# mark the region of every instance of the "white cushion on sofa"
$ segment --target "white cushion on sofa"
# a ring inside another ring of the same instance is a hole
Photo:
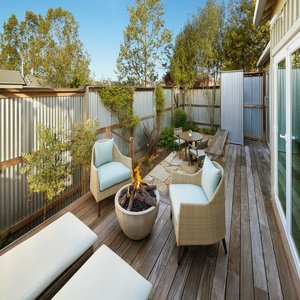
[[[74,275],[59,292],[55,295],[53,299],[70,299],[74,300],[79,299],[95,299],[115,300],[119,299],[126,300],[137,300],[148,299],[150,293],[152,288],[152,285],[116,254],[105,245],[102,245],[88,260]]]
[[[31,237],[15,247],[0,257],[0,299],[33,299],[40,295],[43,291],[88,249],[93,245],[98,236],[76,217],[69,212],[64,215]]]

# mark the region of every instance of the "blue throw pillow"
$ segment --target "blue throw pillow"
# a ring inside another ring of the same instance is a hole
[[[202,173],[202,187],[208,199],[209,200],[210,200],[216,189],[220,181],[221,177],[221,170],[218,168],[214,166],[214,165],[208,157],[209,156],[206,156],[204,162]]]
[[[95,145],[95,161],[94,163],[96,168],[97,168],[107,163],[112,162],[113,145],[114,141],[115,140],[111,139],[104,142],[96,142]]]

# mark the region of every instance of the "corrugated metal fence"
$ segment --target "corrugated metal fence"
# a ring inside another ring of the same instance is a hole
[[[63,123],[65,129],[71,129],[74,123],[82,121],[82,95],[78,96],[65,96],[59,97],[55,96],[45,97],[20,97],[5,99],[0,99],[0,142],[1,146],[0,157],[0,162],[18,158],[24,153],[32,152],[38,149],[38,143],[36,133],[37,123],[56,128]],[[0,228],[9,226],[30,215],[41,208],[43,204],[41,195],[35,194],[29,197],[26,178],[20,174],[21,164],[16,164],[0,170]],[[80,172],[75,172],[67,186],[66,192],[71,191],[80,184]]]
[[[244,90],[243,94],[244,100],[244,136],[249,138],[262,139],[263,137],[263,109],[264,105],[263,100],[263,78],[262,74],[244,74]]]
[[[41,123],[49,127],[58,128],[61,123],[68,131],[77,122],[83,121],[85,97],[85,91],[76,89],[60,90],[25,89],[21,90],[0,90],[0,228],[9,227],[38,211],[43,207],[43,200],[41,195],[35,194],[29,197],[26,177],[20,174],[21,162],[21,155],[38,149],[38,143],[36,133],[37,124]],[[142,155],[144,126],[154,127],[155,119],[155,100],[154,89],[137,89],[134,94],[134,110],[141,120],[136,130],[134,140],[136,159]],[[103,138],[105,134],[103,129],[107,126],[118,124],[118,120],[115,114],[111,113],[102,103],[96,88],[92,88],[88,94],[88,118],[98,120],[101,133],[98,138]],[[69,199],[52,209],[49,214],[54,213],[80,196],[81,175],[79,169],[72,177],[65,192],[69,192]],[[205,113],[205,107],[199,107],[204,101],[202,90],[191,91],[193,107],[193,116],[196,122],[203,123],[208,122]],[[174,89],[165,88],[166,109],[162,119],[162,127],[171,126],[171,116],[173,109],[173,101]],[[128,143],[113,133],[112,135],[123,154],[128,155]],[[118,128],[113,130],[123,136],[122,128]],[[216,121],[219,122],[219,106],[216,112]],[[216,105],[220,104],[219,90]]]
[[[212,88],[202,88],[192,89],[185,92],[177,90],[176,98],[178,102],[178,106],[184,107],[188,114],[188,118],[198,125],[205,126],[210,126],[212,115],[214,112],[214,118],[213,122],[215,126],[220,126],[220,121],[221,109],[220,105],[221,101],[221,92],[219,86],[215,90]],[[215,100],[213,104],[213,94],[215,91]]]
[[[239,144],[244,144],[243,127],[243,75],[244,77],[243,71],[233,71],[231,72],[222,72],[221,75],[221,125],[222,129],[227,129],[229,133],[228,140],[230,143]]]

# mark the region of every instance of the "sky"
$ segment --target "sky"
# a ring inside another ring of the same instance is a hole
[[[129,19],[127,7],[134,4],[134,0],[84,0],[86,1],[75,0],[0,0],[0,31],[2,31],[3,23],[8,19],[11,14],[15,14],[19,21],[25,19],[25,13],[28,9],[36,14],[45,15],[47,11],[50,7],[54,8],[61,7],[71,12],[79,24],[79,36],[91,58],[91,63],[90,68],[95,80],[109,79],[116,80],[115,67],[120,45],[123,39],[123,31],[129,23]],[[206,0],[162,0],[165,14],[164,18],[165,22],[165,27],[173,31],[173,40],[189,18],[197,12],[198,8],[205,6]]]

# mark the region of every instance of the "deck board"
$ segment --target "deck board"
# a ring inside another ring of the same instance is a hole
[[[283,243],[270,198],[270,154],[261,142],[247,142],[247,146],[226,145],[225,154],[221,161],[225,171],[226,219],[227,232],[226,239],[229,254],[225,255],[221,243],[209,246],[195,246],[185,249],[180,266],[177,265],[177,255],[174,230],[170,217],[170,202],[168,196],[162,197],[157,219],[152,232],[148,237],[140,241],[133,241],[125,237],[117,221],[112,196],[101,204],[101,218],[98,217],[98,206],[89,193],[52,217],[4,249],[0,251],[0,255],[40,230],[67,211],[71,211],[93,230],[98,236],[94,249],[98,249],[102,244],[106,244],[154,285],[149,299],[292,299],[300,299],[299,281],[287,255]]]

